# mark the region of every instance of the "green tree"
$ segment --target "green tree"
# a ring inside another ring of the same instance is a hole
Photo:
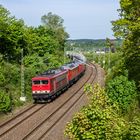
[[[63,27],[63,24],[64,20],[59,16],[55,14],[52,14],[52,12],[50,12],[46,15],[43,15],[41,18],[41,22],[42,20],[43,25],[54,30],[58,30],[56,29]]]
[[[125,62],[124,63],[125,66],[127,70],[128,69],[129,78],[135,80],[137,84],[140,80],[140,71],[139,73],[140,67],[140,29],[140,1],[138,0],[120,0],[120,5],[121,9],[117,10],[120,12],[120,19],[117,20],[113,22],[112,23],[114,27],[113,28],[116,37],[119,37],[124,39],[123,46],[123,54]]]
[[[64,20],[59,16],[55,14],[52,14],[52,12],[50,12],[46,15],[43,15],[41,18],[41,20],[43,24],[43,26],[44,26],[49,29],[54,33],[54,38],[56,38],[60,45],[60,47],[59,45],[60,49],[63,49],[64,45],[64,44],[66,40],[69,36],[67,32],[65,32],[65,27],[63,25]]]
[[[35,28],[34,32],[35,32],[38,39],[38,45],[33,48],[33,52],[36,52],[34,53],[38,52],[39,56],[44,56],[44,54],[48,52],[49,54],[53,54],[57,52],[59,49],[60,44],[59,44],[58,40],[54,37],[54,32],[50,29],[43,26],[39,26],[38,28]]]
[[[0,5],[0,24],[0,53],[3,54],[3,58],[4,58],[9,61],[19,61],[20,54],[21,48],[24,48],[24,52],[27,53],[26,45],[27,43],[25,39],[24,38],[24,24],[23,20],[18,20],[13,16],[11,16],[9,11],[4,8],[4,7]]]
[[[112,43],[110,39],[108,38],[106,38],[106,46],[109,48],[111,48],[113,44]]]

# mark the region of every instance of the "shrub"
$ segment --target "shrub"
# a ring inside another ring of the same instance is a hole
[[[125,113],[129,111],[132,107],[132,105],[136,105],[134,104],[136,97],[137,93],[136,91],[136,87],[134,81],[129,81],[127,77],[123,76],[118,76],[114,78],[114,79],[107,83],[107,85],[106,89],[108,97],[109,97],[112,104],[115,103],[119,105],[119,109],[120,108],[122,113]]]
[[[140,113],[137,117],[136,113],[134,117],[131,122],[130,120],[128,123],[128,129],[126,135],[124,136],[124,140],[140,140]]]
[[[7,112],[11,110],[12,109],[11,106],[11,101],[10,96],[6,95],[7,94],[1,91],[0,92],[0,112]]]
[[[120,118],[112,108],[112,107],[107,104],[107,99],[105,94],[105,90],[99,87],[100,86],[95,86],[93,91],[92,92],[94,91],[94,95],[93,93],[91,97],[91,103],[87,106],[83,108],[80,112],[75,115],[71,122],[67,124],[66,128],[65,135],[69,136],[70,139],[79,140],[96,140],[100,139],[105,140],[103,139],[112,140],[118,140],[122,139],[124,134],[125,134],[125,123],[124,119]],[[90,89],[88,85],[88,89],[86,86],[86,90],[89,89],[90,94],[91,92],[91,87]]]

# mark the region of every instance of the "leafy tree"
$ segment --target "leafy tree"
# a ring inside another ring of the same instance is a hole
[[[38,52],[40,56],[44,56],[45,53],[53,54],[58,52],[57,51],[59,50],[60,45],[57,39],[55,39],[54,35],[52,34],[54,34],[51,30],[44,27],[44,26],[40,26],[34,30],[36,31],[38,38],[39,36],[39,45],[34,48],[34,52]]]
[[[120,37],[124,39],[123,46],[123,54],[125,62],[124,63],[125,66],[128,70],[129,78],[135,80],[137,84],[140,80],[140,72],[139,74],[140,66],[140,35],[139,37],[140,31],[140,9],[139,4],[140,6],[140,1],[138,0],[120,0],[120,5],[121,9],[117,10],[120,12],[120,19],[116,20],[117,21],[112,22],[114,27],[113,28],[116,37]]]
[[[63,22],[62,18],[56,15],[49,14],[47,18],[49,18],[49,23],[44,26],[41,25],[37,27],[31,27],[25,26],[23,20],[18,20],[13,16],[11,16],[10,12],[2,6],[0,4],[0,111],[9,111],[10,103],[14,107],[22,104],[19,99],[21,94],[21,78],[20,74],[21,52],[22,47],[24,51],[23,58],[24,56],[25,74],[25,94],[28,100],[31,100],[31,78],[40,73],[50,68],[59,67],[64,61],[60,56],[62,55],[63,51],[64,44],[66,40],[68,34],[65,32],[65,28],[63,26]],[[52,28],[51,26],[52,23]]]
[[[64,45],[64,44],[66,40],[69,36],[67,32],[65,32],[65,27],[64,29],[63,24],[64,20],[59,16],[55,14],[52,14],[50,11],[47,15],[43,15],[41,18],[41,20],[44,26],[49,29],[54,33],[54,38],[56,38],[60,45],[60,47],[59,45],[60,49],[63,49]]]
[[[21,51],[21,48],[24,48],[25,55],[26,54],[28,53],[26,47],[27,42],[26,41],[24,37],[24,24],[23,20],[18,20],[13,16],[10,15],[10,12],[0,5],[0,16],[1,14],[0,21],[0,49],[1,47],[0,52],[6,60],[11,61],[15,60],[13,61],[19,62],[20,55]]]
[[[63,27],[63,23],[64,21],[61,17],[55,14],[52,14],[52,12],[50,12],[46,15],[43,15],[41,18],[42,23],[47,27],[53,30],[57,30],[59,28]]]

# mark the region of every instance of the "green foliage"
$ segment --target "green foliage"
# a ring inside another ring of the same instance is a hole
[[[24,36],[24,22],[22,20],[18,20],[14,17],[10,15],[10,12],[0,5],[0,16],[1,14],[0,21],[0,39],[0,52],[6,60],[12,61],[14,60],[18,61],[20,56],[20,48],[24,48],[26,50],[25,46],[26,44],[26,43],[23,36]]]
[[[10,96],[9,96],[5,93],[2,91],[0,91],[0,112],[6,112],[11,110],[12,109],[11,106],[11,101]]]
[[[25,49],[24,50],[24,56],[34,54],[32,53],[37,53],[39,57],[40,56],[42,57],[46,54],[44,53],[54,54],[58,52],[63,50],[65,42],[68,37],[68,35],[63,26],[63,19],[57,15],[50,13],[48,13],[47,17],[46,15],[42,16],[42,20],[44,24],[43,26],[39,25],[41,26],[35,28],[33,27],[29,27],[25,26],[23,20],[18,20],[14,17],[10,15],[10,12],[0,5],[0,16],[1,14],[0,21],[0,48],[0,52],[3,56],[3,58],[13,63],[13,62],[20,63],[21,53],[21,48]]]
[[[110,48],[114,45],[112,41],[108,38],[106,38],[106,45],[109,49]]]
[[[88,88],[91,96],[91,92],[93,93],[91,97],[91,101],[89,105],[83,108],[80,112],[75,115],[71,122],[67,124],[65,134],[69,136],[70,139],[79,140],[91,139],[92,140],[105,139],[112,140],[119,140],[123,138],[125,133],[125,123],[124,119],[120,118],[112,107],[108,105],[107,97],[105,93],[105,90],[100,87],[97,85],[95,86],[93,91],[91,91],[91,89],[88,84],[88,86],[85,88],[87,92]]]
[[[139,140],[140,138],[140,116],[135,116],[133,119],[133,121],[129,122],[129,130],[127,136],[126,134],[126,139],[131,140]]]
[[[136,93],[132,94],[131,92],[135,92],[134,90],[135,86],[133,82],[128,81],[127,77],[122,76],[114,80],[118,82],[116,82],[111,85],[113,87],[113,84],[115,89],[117,88],[117,90],[114,90],[113,94],[113,96],[111,96],[115,101],[111,101],[108,97],[108,93],[102,88],[97,85],[94,86],[94,89],[92,89],[91,85],[87,84],[84,89],[87,95],[89,96],[90,102],[86,107],[82,108],[82,110],[73,117],[72,121],[67,124],[65,131],[65,135],[69,137],[70,139],[75,140],[86,140],[84,139],[97,140],[101,139],[103,140],[107,139],[108,140],[139,140],[140,138],[140,120],[139,113],[135,114],[134,107],[133,110],[129,114],[129,116],[124,116],[119,112],[123,110],[120,108],[120,104],[123,109],[128,109],[134,102],[135,97]],[[130,97],[129,95],[125,97],[123,93],[124,90],[120,92],[123,87],[118,85],[124,85],[125,81],[127,86],[124,87],[126,88],[130,88]],[[120,102],[115,102],[118,101],[117,97],[118,97]],[[123,103],[125,102],[126,104]],[[128,104],[128,108],[127,107]]]
[[[122,74],[124,70],[123,71],[123,66],[122,53],[119,51],[114,52],[116,53],[108,53],[102,54],[90,53],[86,53],[85,55],[88,60],[94,62],[98,63],[102,67],[107,71],[110,69],[111,71],[113,70],[117,72]]]
[[[108,74],[107,72],[106,78],[106,82],[111,81],[109,80],[116,78],[114,77],[122,75],[128,77],[128,69],[127,71],[124,65],[124,60],[121,58],[122,54],[121,55],[117,55],[119,56],[118,59],[114,59],[114,58],[111,60],[111,64],[113,64],[110,72]],[[114,63],[112,63],[112,61],[113,59]]]
[[[63,24],[64,20],[59,16],[55,14],[52,14],[50,11],[47,15],[43,15],[41,18],[41,20],[44,26],[45,27],[53,31],[54,33],[54,37],[59,43],[59,45],[60,43],[62,48],[62,46],[64,47],[65,40],[69,37],[68,33],[65,32],[65,27],[64,29]]]
[[[62,57],[64,52],[63,51],[65,42],[68,37],[68,35],[63,26],[63,19],[57,15],[53,15],[51,12],[41,18],[44,24],[37,27],[29,27],[25,25],[23,20],[19,20],[12,16],[11,16],[10,12],[1,5],[0,6],[0,49],[0,88],[2,92],[5,96],[3,98],[8,104],[8,96],[10,96],[12,103],[11,101],[12,108],[24,104],[19,100],[21,95],[21,50],[23,49],[24,64],[25,96],[27,96],[27,100],[30,101],[31,99],[31,78],[42,72],[48,70],[46,69],[54,68],[58,67],[64,63],[64,61]],[[0,105],[4,106],[2,102],[0,102]],[[8,112],[8,109],[4,110]]]
[[[88,94],[92,93],[93,89],[94,88],[90,85],[92,84],[86,84],[84,87],[84,92],[88,93]]]
[[[52,12],[50,12],[46,15],[43,15],[41,18],[42,23],[49,28],[55,29],[60,28],[64,25],[63,24],[64,20],[59,16],[55,14],[52,14]]]
[[[20,79],[21,81],[20,74],[20,65],[16,64],[13,64],[3,61],[0,64],[0,87],[2,95],[1,95],[4,100],[4,103],[3,102],[0,102],[0,105],[3,106],[3,104],[7,104],[5,105],[8,106],[9,106],[9,97],[10,99],[10,107],[12,106],[13,107],[22,105],[21,104],[21,102],[19,100],[21,91],[20,90],[20,82],[21,84]],[[10,110],[8,109],[10,108],[7,109],[6,108],[5,112]],[[13,109],[11,108],[9,109]]]
[[[16,65],[13,65],[7,62],[3,61],[1,62],[0,63],[0,85],[1,89],[3,89],[7,91],[10,91],[9,87],[11,86],[9,85],[16,85],[17,87],[19,80],[20,82],[20,66],[15,64]]]
[[[108,81],[107,86],[106,88],[108,97],[111,99],[111,104],[115,103],[118,104],[119,108],[120,108],[122,113],[126,113],[127,112],[131,110],[129,109],[133,106],[131,105],[135,105],[134,102],[135,104],[137,94],[136,89],[136,87],[134,81],[129,81],[127,77],[123,76],[118,76],[116,77],[109,82]]]
[[[124,38],[123,46],[123,50],[124,64],[126,68],[127,70],[128,68],[128,74],[129,78],[135,80],[137,85],[139,84],[140,78],[140,72],[139,74],[140,66],[140,35],[139,37],[140,31],[140,7],[139,9],[140,1],[138,0],[121,0],[120,3],[120,5],[121,9],[119,10],[121,19],[112,22],[113,26],[113,30],[115,34],[116,37],[119,37]]]

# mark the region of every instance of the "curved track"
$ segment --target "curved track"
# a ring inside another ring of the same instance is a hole
[[[78,90],[68,99],[58,108],[51,114],[41,123],[32,131],[29,133],[23,138],[24,140],[29,139],[29,140],[34,139],[43,139],[44,136],[52,129],[71,108],[82,98],[84,94],[83,95],[84,91],[83,90],[81,95],[81,92],[78,97],[67,107],[65,107],[68,103],[69,102],[71,101],[69,100],[73,100],[74,96],[76,96],[75,94],[78,94],[79,90]],[[95,67],[95,75],[93,75],[93,71],[94,73],[93,69],[92,72],[89,77],[90,78],[86,80],[86,84],[87,82],[92,83],[93,83],[93,82],[95,79],[97,74],[97,70],[96,66],[92,64],[93,67]],[[48,124],[47,121],[49,121],[50,118],[60,113],[58,113],[61,109],[62,111],[64,107],[65,108],[65,112],[64,110],[63,113],[62,112],[56,120],[51,123]],[[46,128],[44,132],[41,131],[43,130],[39,128],[43,127],[44,124],[44,126],[47,125],[47,130]],[[85,86],[83,84],[83,86],[81,88]],[[38,135],[39,133],[40,135],[40,136]],[[92,77],[92,81],[91,79]]]
[[[45,134],[49,132],[62,117],[63,116],[67,113],[70,108],[72,108],[77,101],[84,95],[82,94],[80,94],[78,95],[80,89],[84,86],[86,82],[88,82],[92,83],[94,80],[96,76],[96,74],[94,76],[94,77],[92,76],[94,71],[93,68],[92,68],[91,72],[88,77],[84,82],[80,88],[79,88],[75,91],[62,103],[58,106],[56,106],[54,110],[51,111],[51,113],[47,114],[43,120],[39,120],[41,121],[34,126],[30,131],[26,131],[29,133],[27,133],[19,139],[34,139],[34,135],[35,137],[35,139],[40,139],[44,137]],[[44,104],[46,105],[33,105],[22,112],[16,116],[4,123],[0,125],[0,139],[11,139],[8,134],[11,131],[18,126],[22,128],[22,123],[26,121],[28,122],[27,120],[32,117],[38,116],[37,113],[42,110],[43,113],[43,109],[46,109],[48,104]],[[47,125],[48,128],[39,135],[38,136],[37,134],[38,138],[36,136],[37,132],[41,130],[39,129],[46,123],[50,122],[51,118],[55,117],[53,116],[58,116],[58,118],[51,124]],[[95,66],[94,65],[95,69],[95,73],[98,73],[97,72],[97,70]],[[74,100],[73,98],[76,96],[79,96]],[[69,103],[67,102],[72,102],[69,106],[67,104]],[[51,104],[49,105],[55,104],[55,102]],[[63,110],[64,107],[64,111],[63,112],[60,110]],[[67,105],[67,109],[65,109],[66,107]],[[59,112],[61,112],[60,114],[59,116]],[[92,77],[92,81],[91,79]],[[73,99],[73,102],[72,101]]]

